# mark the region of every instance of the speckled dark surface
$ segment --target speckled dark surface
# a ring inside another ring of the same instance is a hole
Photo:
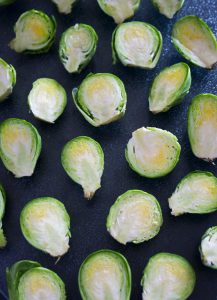
[[[112,66],[110,42],[115,23],[101,11],[95,0],[81,0],[70,16],[59,15],[55,6],[48,0],[19,0],[8,8],[0,8],[0,34],[1,38],[0,57],[13,64],[17,71],[17,84],[11,97],[0,105],[0,121],[12,117],[23,118],[33,123],[38,129],[42,137],[43,143],[42,153],[34,174],[31,178],[16,179],[0,164],[0,180],[7,191],[7,208],[3,224],[8,241],[8,246],[0,252],[0,286],[6,294],[5,268],[20,259],[30,259],[38,261],[44,266],[52,269],[60,275],[65,283],[69,300],[80,299],[77,282],[78,269],[85,257],[90,253],[98,249],[107,248],[119,251],[126,256],[132,269],[133,280],[132,293],[132,300],[141,299],[140,279],[144,268],[150,256],[161,251],[173,252],[184,256],[190,261],[196,270],[197,280],[196,288],[190,300],[217,300],[217,271],[202,266],[198,251],[200,237],[209,226],[217,225],[217,213],[198,216],[188,215],[175,218],[170,215],[167,200],[182,177],[192,170],[209,170],[217,174],[216,167],[194,157],[190,149],[186,131],[186,118],[187,110],[193,96],[203,92],[217,93],[217,70],[208,71],[191,65],[193,81],[191,90],[182,104],[166,113],[155,116],[148,111],[148,90],[154,77],[163,67],[184,60],[173,47],[170,41],[171,27],[178,18],[190,14],[194,14],[204,19],[217,34],[217,24],[216,20],[217,2],[213,0],[186,0],[183,8],[172,21],[158,14],[152,6],[149,0],[143,0],[139,11],[133,19],[149,22],[161,30],[164,41],[162,54],[156,69],[148,71],[126,68],[119,64]],[[70,251],[55,265],[55,260],[30,246],[23,238],[19,225],[19,214],[25,203],[33,198],[46,195],[53,196],[63,201],[71,217],[71,230],[72,234]],[[157,237],[144,244],[121,246],[106,233],[105,222],[109,209],[117,197],[128,189],[142,189],[155,195],[160,202],[163,210],[164,222],[162,229]],[[110,72],[116,74],[124,81],[128,95],[128,103],[125,117],[121,120],[105,127],[95,128],[85,121],[73,104],[70,91],[90,72]],[[150,180],[140,177],[129,168],[124,157],[124,149],[133,131],[142,126],[153,126],[168,130],[177,135],[182,147],[181,159],[174,171],[162,179]],[[79,135],[88,135],[99,141],[105,152],[105,170],[102,182],[102,187],[91,202],[84,200],[80,186],[72,182],[63,169],[60,162],[61,149],[68,140]],[[19,55],[10,50],[7,45],[13,36],[13,25],[21,13],[32,8],[40,9],[55,16],[58,24],[57,38],[49,54],[34,56]],[[58,45],[61,32],[77,22],[92,24],[100,37],[97,52],[91,64],[79,75],[70,75],[65,71],[58,58]],[[55,125],[48,125],[37,120],[28,112],[27,97],[33,81],[41,77],[55,78],[66,88],[68,95],[68,104],[64,113]]]

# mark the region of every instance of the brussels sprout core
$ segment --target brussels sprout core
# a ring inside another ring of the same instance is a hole
[[[167,131],[156,128],[146,127],[148,128],[143,127],[133,132],[132,137],[129,141],[125,152],[126,158],[130,166],[134,171],[143,176],[151,178],[155,178],[160,177],[166,175],[172,171],[175,167],[179,159],[181,148],[178,142],[176,137],[171,133]]]
[[[59,12],[65,14],[70,14],[74,5],[77,1],[78,0],[52,0],[52,2],[56,4]]]
[[[143,287],[143,300],[183,300],[187,299],[193,292],[196,280],[195,272],[189,262],[184,258],[180,256],[174,254],[168,253],[158,253],[150,258],[149,262],[145,268],[141,283]]]
[[[166,68],[155,78],[153,83],[151,89],[149,97],[149,109],[154,113],[164,112],[169,110],[172,107],[180,103],[185,95],[188,93],[191,85],[191,73],[190,69],[188,65],[184,63],[179,63]]]
[[[70,226],[70,218],[63,204],[59,201],[53,198],[49,197],[41,197],[43,198],[38,198],[31,201],[24,207],[21,213],[20,220],[21,229],[23,234],[26,239],[32,246],[49,254],[55,257],[59,257],[63,255],[67,252],[69,248]]]
[[[169,205],[172,211],[171,214],[177,216],[186,213],[194,213],[198,214],[209,213],[217,210],[217,178],[213,174],[209,172],[196,171],[190,173],[181,180],[177,187],[175,191],[169,199]]]
[[[79,280],[79,287],[82,299],[85,300],[129,300],[131,292],[131,271],[127,261],[122,255],[117,252],[109,250],[101,250],[96,252],[95,252],[88,256],[83,263],[80,268],[78,282]]]
[[[10,118],[1,123],[0,128],[0,153],[2,161],[6,168],[14,174],[16,178],[27,176],[31,176],[33,173],[39,156],[41,151],[41,138],[36,128],[30,123],[24,120],[12,118]]]
[[[8,289],[10,300],[41,300],[39,299],[48,300],[66,300],[65,290],[65,286],[63,282],[59,276],[51,270],[40,267],[42,266],[38,263],[33,261],[24,260],[16,263],[6,270],[7,276],[7,281]]]
[[[161,209],[159,204],[155,197],[145,192],[138,190],[129,190],[118,198],[111,208],[107,220],[107,229],[114,238],[120,243],[125,244],[129,242],[138,243],[149,240],[150,239],[157,235],[163,222]]]
[[[16,71],[12,65],[7,64],[4,60],[0,58],[0,98],[0,102],[6,99],[12,92],[14,85],[15,87],[16,81]]]
[[[91,138],[83,136],[78,137],[73,139],[66,144],[63,149],[61,156],[62,165],[65,170],[72,180],[79,184],[83,187],[84,193],[85,198],[90,199],[94,196],[95,192],[101,187],[101,177],[103,173],[104,167],[104,154],[100,144]]]
[[[121,24],[115,29],[112,40],[113,56],[114,64],[118,58],[124,66],[137,67],[148,69],[151,69],[155,67],[159,59],[161,53],[162,45],[162,37],[160,32],[153,26],[147,23],[135,21]]]
[[[10,47],[15,51],[19,53],[24,52],[32,54],[47,52],[50,48],[53,43],[55,37],[56,31],[56,23],[54,17],[50,17],[44,13],[40,11],[34,10],[29,10],[21,15],[15,25],[14,29],[16,36],[10,43]]]
[[[184,3],[184,0],[152,0],[152,1],[154,5],[159,11],[159,12],[167,17],[167,18],[172,19],[175,14],[180,10]]]
[[[98,40],[98,37],[93,27],[85,24],[77,24],[69,28],[63,33],[61,39],[59,49],[59,55],[62,62],[66,70],[70,73],[78,73],[82,71],[87,65],[95,54]]]
[[[199,18],[195,16],[186,16],[175,23],[172,33],[172,41],[178,52],[182,55],[188,60],[197,65],[201,67],[211,69],[217,61],[217,42],[215,37],[212,31],[209,27],[204,21]]]
[[[121,23],[125,20],[131,18],[135,13],[139,7],[140,5],[141,0],[97,0],[99,5],[104,12],[108,15],[112,17],[116,23]]]
[[[7,243],[2,227],[2,220],[4,216],[5,210],[6,197],[4,189],[2,185],[0,185],[0,248],[4,248],[5,247]]]
[[[201,259],[204,265],[211,268],[216,269],[217,269],[217,250],[216,252],[217,246],[217,226],[215,226],[210,228],[209,228],[202,237],[200,248],[199,248],[201,256]]]
[[[88,122],[93,125],[97,127],[103,125],[113,122],[119,119],[124,115],[126,107],[127,97],[124,85],[122,81],[116,76],[112,74],[104,73],[99,73],[97,74],[91,74],[86,77],[83,81],[78,89],[74,89],[73,92],[74,101],[77,108]]]
[[[37,80],[33,83],[33,87],[28,97],[28,102],[31,110],[35,117],[50,123],[54,123],[58,117],[62,114],[65,108],[67,101],[67,96],[65,91],[63,87],[56,81],[52,79],[46,78],[42,78]]]
[[[188,115],[188,134],[192,150],[195,156],[202,159],[209,161],[214,161],[217,157],[217,96],[212,94],[201,94],[194,97],[189,108]]]

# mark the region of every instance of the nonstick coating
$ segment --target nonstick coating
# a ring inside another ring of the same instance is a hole
[[[81,0],[69,16],[59,14],[54,4],[48,0],[18,0],[13,5],[0,8],[0,57],[14,65],[17,71],[17,83],[12,96],[0,105],[0,121],[12,117],[26,119],[35,125],[41,134],[43,143],[42,152],[33,177],[17,179],[0,164],[0,180],[7,191],[7,206],[3,225],[8,241],[7,247],[0,251],[0,285],[4,293],[7,294],[5,275],[5,268],[18,260],[25,259],[35,260],[57,272],[65,282],[69,300],[81,299],[78,288],[77,280],[79,267],[87,255],[96,250],[106,248],[119,251],[127,258],[132,270],[132,300],[141,299],[140,281],[144,267],[151,256],[159,252],[170,252],[179,254],[187,258],[196,270],[197,279],[196,288],[190,299],[195,300],[217,300],[217,271],[204,267],[201,263],[198,250],[201,236],[207,228],[217,224],[217,213],[202,215],[188,215],[177,217],[171,216],[167,200],[182,177],[192,170],[207,170],[217,174],[216,167],[193,156],[188,139],[186,129],[187,110],[192,98],[199,93],[217,93],[217,74],[215,69],[210,71],[191,65],[193,83],[190,92],[185,98],[182,104],[165,113],[154,115],[148,111],[148,94],[151,82],[162,68],[184,60],[173,47],[170,36],[172,27],[176,20],[185,15],[196,15],[204,19],[217,34],[216,16],[217,6],[216,0],[186,0],[183,9],[171,20],[159,14],[152,5],[150,0],[143,0],[140,8],[133,19],[148,22],[160,29],[164,38],[162,54],[156,69],[149,71],[124,67],[120,64],[112,65],[111,45],[111,36],[115,26],[113,20],[102,12],[95,0]],[[53,196],[63,202],[71,216],[71,229],[72,235],[69,252],[56,264],[54,259],[35,249],[24,240],[19,225],[19,216],[22,208],[29,200],[43,196]],[[138,245],[121,246],[106,232],[105,224],[109,209],[119,195],[130,189],[140,189],[153,194],[159,200],[163,211],[164,223],[158,236],[149,241]],[[89,72],[110,72],[120,77],[125,84],[128,96],[127,112],[124,118],[117,122],[100,128],[95,128],[85,121],[72,102],[71,92]],[[169,130],[177,136],[182,147],[180,162],[172,173],[160,179],[146,179],[133,172],[127,165],[124,155],[124,150],[133,130],[143,126],[151,126]],[[61,165],[60,158],[61,149],[67,141],[79,135],[87,135],[100,142],[105,152],[105,169],[102,181],[102,186],[90,203],[83,198],[82,189],[67,176]],[[8,44],[14,35],[13,26],[20,14],[32,8],[38,9],[54,15],[58,24],[56,41],[49,53],[41,55],[28,55],[18,54],[9,49]],[[88,67],[79,75],[71,75],[66,72],[58,57],[58,45],[61,33],[70,26],[80,22],[92,25],[98,34],[99,42],[95,57]],[[33,82],[40,77],[54,78],[64,86],[68,95],[68,104],[64,113],[53,126],[37,120],[28,110],[27,97]]]

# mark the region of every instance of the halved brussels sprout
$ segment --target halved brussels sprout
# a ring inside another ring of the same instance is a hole
[[[2,185],[0,185],[0,248],[4,248],[5,247],[7,243],[2,227],[2,220],[4,216],[5,210],[6,199],[6,195],[4,189]]]
[[[155,78],[152,85],[149,97],[149,110],[154,113],[165,112],[169,110],[172,107],[180,103],[185,95],[188,93],[191,85],[191,70],[187,64],[181,62],[173,65],[162,70]]]
[[[178,162],[180,154],[181,147],[177,140],[176,136],[169,132],[158,128],[149,127],[145,128],[143,127],[138,129],[132,133],[132,137],[129,141],[125,153],[126,159],[132,169],[140,175],[145,177],[154,178],[164,176],[171,172],[175,167]]]
[[[39,156],[41,151],[41,138],[36,128],[30,123],[24,120],[15,118],[9,118],[2,122],[0,126],[0,153],[2,161],[5,167],[10,171],[18,178],[26,176],[31,176],[33,173]]]
[[[67,95],[65,90],[56,80],[48,78],[40,78],[33,83],[33,87],[29,94],[28,99],[28,103],[32,112],[36,118],[38,118],[42,120],[53,124],[56,120],[63,112],[67,103]]]
[[[23,260],[17,262],[10,267],[6,269],[7,281],[9,297],[10,300],[41,300],[39,299],[48,300],[66,300],[65,290],[65,286],[61,278],[57,274],[50,270],[42,267],[40,264],[34,261],[27,260]]]
[[[83,24],[77,24],[69,28],[63,33],[60,41],[59,50],[59,55],[62,62],[66,70],[70,73],[80,73],[88,64],[90,62],[96,51],[97,44],[98,40],[98,37],[93,27],[89,25]]]
[[[101,187],[101,178],[103,173],[104,167],[104,154],[100,144],[93,139],[89,137],[83,136],[79,136],[69,141],[64,147],[62,151],[61,158],[62,165],[64,169],[71,179],[82,186],[84,193],[84,197],[88,199],[92,198],[97,190]]]
[[[69,249],[70,227],[70,218],[64,206],[61,202],[54,198],[48,197],[41,197],[33,200],[26,204],[21,213],[20,218],[20,223],[22,232],[27,241],[34,247],[47,253],[54,257],[59,257],[65,254]]]
[[[0,75],[1,73],[0,80],[0,102],[6,99],[12,92],[14,85],[15,87],[16,81],[16,71],[12,65],[7,64],[4,60],[0,58]]]
[[[188,134],[192,150],[195,156],[196,156],[207,161],[214,161],[217,157],[217,96],[212,94],[200,94],[193,98],[188,111]]]
[[[123,244],[130,242],[137,244],[151,239],[157,235],[163,222],[162,211],[159,203],[156,198],[152,195],[140,190],[130,190],[118,197],[118,198],[111,208],[107,220],[107,229],[113,238],[119,242]]]
[[[92,125],[96,127],[110,123],[115,121],[121,118],[125,114],[127,99],[125,88],[123,82],[116,76],[112,74],[106,73],[99,73],[95,74],[91,74],[86,77],[78,88],[73,89],[72,94],[73,94],[74,102],[77,108],[87,121]]]
[[[135,21],[133,22],[124,23],[118,26],[113,33],[112,41],[113,61],[115,64],[118,58],[123,65],[131,67],[138,67],[147,69],[151,69],[155,67],[159,59],[161,53],[162,47],[162,37],[160,31],[156,28],[150,24],[142,22]]]
[[[98,3],[100,7],[104,12],[105,13],[114,19],[115,23],[121,23],[130,18],[134,16],[135,13],[138,9],[140,5],[141,0],[97,0]]]
[[[50,17],[42,11],[38,11],[33,9],[25,12],[20,16],[15,25],[14,29],[16,37],[10,42],[10,48],[19,53],[23,52],[31,54],[35,54],[48,52],[54,41],[55,36],[56,32],[56,22],[53,16]]]
[[[74,5],[77,1],[78,0],[52,0],[52,2],[56,4],[59,12],[65,14],[70,14]]]
[[[200,248],[199,248],[201,256],[202,263],[206,266],[215,269],[217,269],[217,226],[216,226],[209,228],[202,237],[201,242]]]
[[[172,19],[175,14],[181,9],[183,5],[185,0],[152,0],[152,1],[154,5],[159,11],[159,12],[167,17],[167,18]]]
[[[109,250],[101,250],[93,253],[88,256],[84,261],[81,266],[79,271],[79,275],[78,279],[81,296],[83,300],[129,300],[131,292],[131,271],[128,263],[124,256],[117,252]]]
[[[209,213],[217,210],[217,178],[213,174],[209,172],[199,171],[195,171],[190,173],[182,179],[176,188],[175,192],[172,195],[168,200],[169,202],[169,206],[171,210],[171,214],[177,216],[185,213],[189,213],[200,214]]]
[[[142,296],[143,300],[184,300],[188,298],[192,293],[194,289],[196,278],[194,270],[188,261],[183,257],[175,254],[169,253],[158,253],[150,258],[147,265],[144,270],[143,276],[141,282],[143,289],[143,294]]]
[[[180,54],[184,57],[191,62],[196,65],[204,68],[211,69],[217,61],[217,42],[215,37],[212,31],[206,23],[201,19],[195,16],[186,16],[175,23],[172,33],[172,40],[175,47]]]
[[[12,4],[15,0],[0,0],[0,6],[4,6]]]

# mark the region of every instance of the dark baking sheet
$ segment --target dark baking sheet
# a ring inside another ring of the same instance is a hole
[[[198,251],[199,238],[209,226],[217,225],[217,213],[198,216],[188,215],[176,218],[170,215],[167,200],[182,177],[192,170],[209,170],[217,174],[216,167],[194,157],[190,149],[186,131],[186,116],[188,106],[193,96],[203,92],[217,93],[217,77],[216,70],[208,71],[191,65],[193,79],[192,88],[182,104],[166,113],[155,116],[148,111],[148,90],[155,75],[164,67],[183,60],[173,47],[170,40],[171,27],[177,19],[188,14],[201,16],[217,33],[216,13],[217,9],[217,0],[186,0],[183,8],[173,20],[169,20],[157,13],[148,0],[142,1],[141,8],[133,19],[149,22],[161,30],[164,40],[162,55],[156,69],[149,71],[126,68],[119,64],[112,66],[110,41],[115,25],[112,20],[103,13],[95,0],[81,0],[70,16],[59,15],[55,7],[50,1],[18,0],[14,4],[6,8],[0,8],[0,57],[13,64],[17,71],[17,84],[11,97],[0,105],[0,121],[12,117],[23,118],[33,123],[38,129],[42,137],[43,145],[42,152],[34,175],[30,178],[16,179],[0,164],[0,180],[7,191],[7,208],[3,224],[8,241],[8,246],[0,252],[0,286],[6,294],[5,268],[20,259],[30,259],[38,261],[44,266],[52,269],[60,275],[65,283],[69,300],[80,299],[77,280],[79,266],[88,254],[98,249],[107,248],[119,251],[126,256],[131,267],[133,276],[132,299],[141,299],[140,279],[144,268],[150,256],[161,251],[173,252],[184,256],[193,264],[197,275],[196,289],[190,299],[199,300],[217,300],[217,271],[202,266]],[[25,203],[33,198],[48,195],[62,200],[71,216],[71,230],[72,234],[70,251],[55,265],[54,259],[30,246],[22,236],[19,225],[19,214]],[[142,189],[155,195],[160,202],[163,210],[164,224],[158,236],[152,240],[139,245],[121,246],[106,233],[105,222],[109,209],[117,197],[128,189]],[[95,128],[85,121],[72,103],[71,90],[90,72],[110,72],[116,74],[124,81],[128,95],[128,103],[125,117],[119,121],[101,128]],[[142,126],[153,126],[168,130],[177,135],[182,147],[181,159],[174,171],[168,176],[155,180],[151,180],[140,177],[129,168],[124,157],[124,150],[132,131]],[[79,135],[88,135],[99,141],[105,152],[105,170],[102,182],[102,187],[91,202],[84,200],[80,186],[72,182],[63,169],[60,162],[61,149],[68,140]],[[57,38],[49,54],[31,56],[17,54],[9,49],[8,44],[13,36],[13,25],[21,13],[31,8],[40,9],[55,16],[58,24]],[[79,75],[70,75],[65,71],[58,58],[58,46],[60,35],[64,30],[78,22],[92,24],[99,35],[99,43],[96,55],[88,67]],[[41,77],[55,78],[66,88],[68,95],[68,104],[64,113],[54,126],[38,121],[28,112],[27,97],[33,81]]]

